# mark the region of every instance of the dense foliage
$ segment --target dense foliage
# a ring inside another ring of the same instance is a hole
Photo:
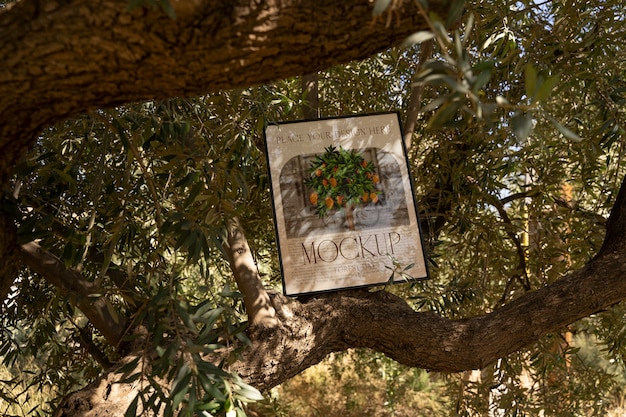
[[[614,1],[478,1],[468,2],[457,29],[449,29],[435,16],[429,16],[432,32],[418,34],[412,39],[435,43],[434,54],[425,61],[419,59],[424,44],[411,44],[320,73],[320,112],[324,117],[399,109],[406,120],[410,95],[420,89],[424,95],[409,153],[431,266],[431,280],[385,288],[407,299],[417,309],[456,319],[488,313],[526,292],[546,286],[591,260],[603,241],[605,221],[624,173],[626,80],[624,44],[626,24],[622,3]],[[291,80],[193,98],[139,103],[94,111],[42,131],[32,152],[16,167],[11,190],[7,190],[3,205],[15,218],[21,243],[34,241],[98,288],[90,297],[104,296],[117,316],[144,329],[124,335],[123,346],[157,352],[151,369],[136,369],[131,361],[123,369],[129,379],[145,384],[147,396],[137,398],[136,405],[212,413],[242,410],[245,401],[259,399],[257,392],[228,371],[238,352],[233,350],[217,366],[207,358],[245,340],[246,316],[224,252],[227,220],[240,218],[265,285],[281,291],[262,135],[266,123],[302,118],[303,97],[299,80]],[[605,415],[623,402],[626,306],[620,304],[579,322],[479,371],[444,376],[406,369],[373,352],[355,352],[349,360],[340,355],[324,365],[331,370],[305,377],[335,395],[348,385],[337,368],[373,379],[371,385],[386,390],[373,415],[402,415],[398,398],[434,415],[538,415]],[[4,369],[0,383],[1,413],[9,415],[45,415],[59,397],[92,381],[105,368],[120,358],[119,346],[111,346],[76,307],[82,300],[24,268],[3,308],[0,349]],[[363,189],[353,197],[324,193],[332,184],[323,184],[329,164],[312,172],[311,186],[320,215],[353,199],[377,198],[371,167],[363,166]],[[299,396],[310,396],[297,379],[272,392],[274,414]],[[361,416],[366,408],[358,394],[351,393]],[[162,380],[174,381],[171,393],[162,387]]]

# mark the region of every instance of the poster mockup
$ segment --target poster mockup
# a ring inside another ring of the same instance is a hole
[[[398,114],[386,113],[368,115],[275,124],[266,126],[265,132],[284,293],[291,295],[381,284],[426,278],[428,274]]]

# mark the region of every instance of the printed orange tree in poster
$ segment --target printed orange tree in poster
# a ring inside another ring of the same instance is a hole
[[[354,221],[353,212],[356,207],[377,203],[381,197],[381,193],[377,187],[380,181],[374,164],[365,160],[360,153],[354,150],[346,150],[341,147],[338,149],[331,145],[325,149],[324,153],[316,156],[312,161],[308,171],[309,177],[304,182],[312,191],[309,196],[309,201],[315,208],[320,218],[330,215],[335,211],[344,210],[349,229],[354,231]]]

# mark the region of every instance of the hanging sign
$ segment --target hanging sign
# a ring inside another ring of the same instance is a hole
[[[274,124],[267,126],[265,130],[267,151],[284,293],[293,295],[427,278],[428,274],[404,145],[397,112],[359,116]]]

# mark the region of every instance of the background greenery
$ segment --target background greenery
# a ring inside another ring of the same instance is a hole
[[[589,261],[601,246],[607,214],[624,173],[625,31],[624,5],[619,1],[475,1],[467,2],[459,25],[453,30],[431,15],[432,31],[412,38],[434,43],[434,54],[426,63],[418,58],[423,44],[409,44],[319,74],[321,115],[326,116],[400,110],[405,121],[411,91],[423,88],[422,106],[409,152],[422,219],[431,226],[425,229],[431,269],[431,280],[388,287],[418,309],[457,319],[487,313],[523,293],[545,286]],[[138,103],[91,112],[43,131],[33,151],[16,167],[12,190],[7,190],[3,204],[16,218],[22,243],[34,240],[100,286],[118,310],[147,325],[152,336],[142,343],[161,352],[155,367],[160,375],[176,381],[178,397],[157,396],[153,402],[223,413],[256,395],[229,375],[202,363],[197,352],[212,352],[235,338],[245,341],[245,315],[222,248],[227,218],[240,218],[266,285],[281,291],[264,154],[263,129],[267,123],[302,118],[303,95],[298,78],[266,85],[192,98]],[[624,359],[626,352],[626,307],[622,303],[545,337],[526,349],[475,372],[446,375],[401,367],[379,354],[363,351],[338,354],[273,391],[269,399],[252,407],[264,415],[539,415],[617,415],[624,405]],[[24,269],[3,309],[0,344],[3,369],[0,384],[0,413],[7,415],[45,415],[60,396],[93,380],[116,355],[76,308],[77,300],[69,298],[38,276]],[[103,274],[109,268],[122,270],[132,278],[121,288]],[[206,367],[213,380],[208,383],[186,367],[188,362]]]

